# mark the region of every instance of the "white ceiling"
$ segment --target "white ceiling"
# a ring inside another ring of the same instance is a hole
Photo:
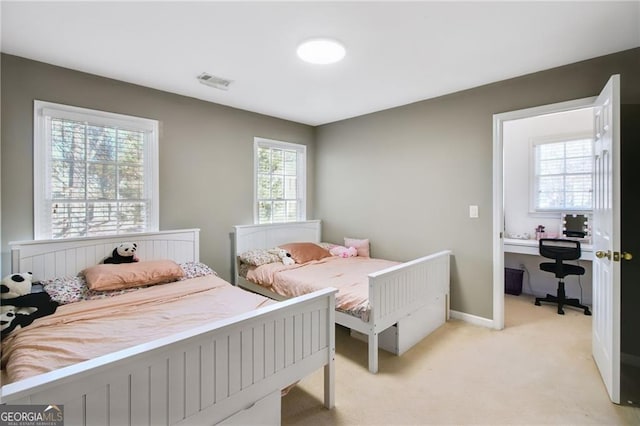
[[[2,52],[183,95],[311,125],[324,124],[606,54],[640,46],[640,2],[578,2],[330,2],[166,2],[11,2],[1,2]],[[347,57],[338,64],[320,66],[303,63],[294,54],[299,41],[324,35],[340,40],[347,48]],[[195,78],[204,71],[235,81],[227,92],[201,85]]]

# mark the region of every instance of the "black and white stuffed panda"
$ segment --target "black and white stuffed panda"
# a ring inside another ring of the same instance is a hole
[[[26,273],[12,274],[4,278],[0,286],[0,331],[2,339],[15,329],[28,326],[36,319],[53,313],[57,310],[58,303],[52,300],[47,292],[42,292],[31,293],[33,276],[31,272]]]
[[[103,262],[105,264],[112,264],[131,263],[136,262],[139,260],[136,255],[137,247],[136,243],[127,242],[123,242],[116,247],[113,251],[111,257],[107,257]]]
[[[9,305],[0,305],[0,331],[2,338],[3,338],[16,328],[21,320],[16,320],[16,307]]]
[[[3,299],[9,299],[31,293],[32,287],[33,276],[31,272],[25,272],[27,273],[14,274],[4,277],[0,285],[0,297]]]

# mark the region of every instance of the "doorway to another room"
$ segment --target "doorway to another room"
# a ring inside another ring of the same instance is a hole
[[[550,233],[559,231],[560,213],[557,221],[547,215],[529,217],[529,212],[532,188],[529,181],[532,145],[536,140],[545,142],[545,137],[555,134],[539,128],[547,120],[555,122],[556,128],[556,135],[561,132],[569,133],[562,123],[558,123],[561,114],[588,110],[594,107],[595,98],[586,98],[503,113],[494,115],[493,173],[494,177],[493,202],[493,227],[494,231],[493,250],[494,267],[493,312],[493,328],[504,329],[505,250],[504,241],[507,232],[511,234],[512,252],[519,246],[523,254],[528,254],[534,257],[538,252],[535,230],[540,225],[556,223],[549,228]],[[521,170],[517,174],[511,173],[516,181],[509,184],[522,193],[512,198],[511,230],[506,230],[505,200],[506,196],[504,173],[508,173],[505,156],[515,162]],[[516,134],[523,133],[519,138],[524,139],[518,147],[516,142],[506,142],[511,148],[507,152],[503,149],[505,142],[504,127],[511,128],[509,132],[514,140]],[[511,265],[520,268],[521,263],[529,270],[539,268],[535,262],[525,258],[525,261],[510,259]],[[523,274],[523,289],[532,293],[529,277]],[[539,292],[550,287],[549,281],[543,280]],[[532,128],[538,128],[534,134]],[[541,224],[540,219],[546,220]]]
[[[581,297],[592,295],[593,313],[591,320],[591,353],[611,401],[620,404],[621,362],[621,261],[631,261],[633,253],[624,251],[621,229],[621,126],[620,75],[612,75],[597,97],[571,101],[494,115],[493,190],[493,261],[493,326],[497,329],[504,329],[504,278],[505,254],[513,246],[520,250],[530,238],[524,238],[531,226],[530,219],[539,222],[548,219],[545,213],[585,213],[587,236],[585,243],[592,242],[591,257],[587,254],[579,259],[592,262],[591,292],[581,289]],[[565,143],[564,150],[583,136],[577,135],[562,143],[566,136],[548,132],[552,126],[550,120],[545,127],[546,136],[528,135],[529,142],[528,205],[526,218],[518,217],[517,208],[510,214],[515,217],[508,225],[507,196],[507,177],[509,162],[515,161],[514,153],[510,154],[505,144],[505,133],[513,132],[518,120],[551,118],[555,115],[574,112],[578,115],[581,110],[591,110],[593,118],[591,178],[585,176],[577,180],[566,173],[568,157],[553,158],[554,149],[548,150],[547,144]],[[544,233],[562,235],[562,223],[559,216],[551,224],[536,224],[533,231],[539,236]],[[535,243],[525,251],[517,254],[536,255]],[[591,181],[591,188],[580,186],[578,180]],[[517,266],[526,268],[526,263],[516,260]],[[547,166],[562,173],[548,173]],[[505,233],[515,238],[507,241]],[[539,291],[530,285],[529,292]],[[588,204],[592,209],[590,218]],[[541,164],[548,159],[550,164]],[[559,174],[564,178],[557,180]],[[562,286],[558,284],[559,294]]]
[[[565,280],[566,297],[578,299],[581,304],[592,306],[592,257],[591,235],[593,160],[593,107],[587,107],[506,121],[503,123],[504,241],[505,293],[531,298],[557,294],[558,281],[554,274],[539,270],[539,263],[552,261],[540,257],[538,253],[538,239],[543,238],[564,238],[567,232],[572,233],[571,226],[573,222],[580,222],[581,259],[569,263],[585,268],[585,274],[569,276]],[[545,310],[555,310],[557,306],[542,302]]]

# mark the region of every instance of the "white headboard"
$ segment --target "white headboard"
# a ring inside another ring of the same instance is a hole
[[[110,256],[113,250],[118,243],[129,241],[137,243],[137,256],[142,260],[172,259],[177,262],[199,261],[199,229],[180,230],[125,234],[110,236],[49,240],[41,240],[14,242],[10,242],[12,273],[21,272],[32,272],[34,276],[34,281],[63,277],[74,276],[87,267],[100,263],[105,257]]]
[[[321,220],[311,220],[309,221],[254,225],[240,225],[234,227],[235,249],[236,256],[250,249],[257,249],[272,248],[282,244],[293,242],[320,242],[321,234]]]

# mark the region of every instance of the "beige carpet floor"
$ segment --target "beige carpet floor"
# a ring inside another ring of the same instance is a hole
[[[460,425],[474,424],[497,425],[586,425],[640,425],[640,408],[616,405],[610,402],[591,355],[591,317],[584,316],[581,311],[566,308],[564,316],[557,315],[553,305],[535,307],[531,297],[505,295],[505,330],[496,331],[455,320],[450,321],[399,358],[380,350],[380,372],[374,376],[366,369],[367,355],[366,344],[350,337],[347,329],[336,327],[336,407],[330,411],[322,407],[323,375],[320,370],[301,382],[282,399],[282,424],[289,425]]]

